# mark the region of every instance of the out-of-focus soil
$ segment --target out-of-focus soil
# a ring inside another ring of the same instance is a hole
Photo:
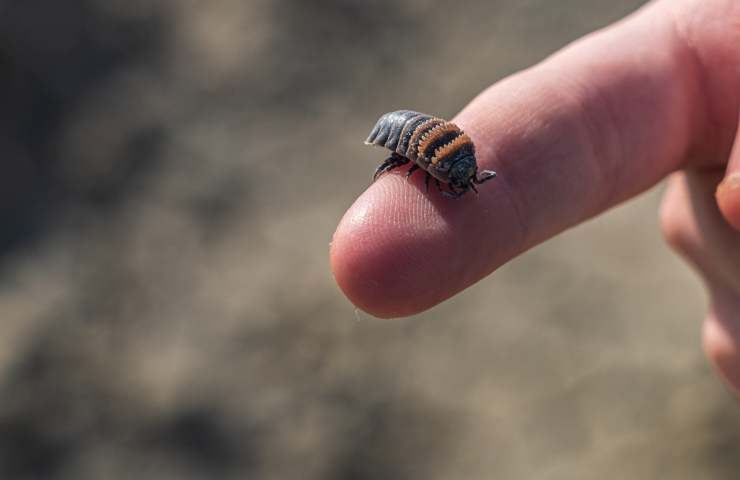
[[[740,413],[701,355],[699,330],[705,301],[698,279],[660,243],[656,214],[660,191],[653,191],[520,257],[480,284],[427,313],[401,321],[379,321],[358,312],[339,294],[328,267],[328,244],[339,217],[367,183],[380,153],[361,144],[379,114],[404,106],[449,117],[489,83],[536,62],[563,45],[636,9],[641,1],[474,0],[454,6],[427,0],[208,1],[29,0],[0,4],[0,153],[0,477],[7,479],[171,479],[222,478],[287,479],[516,479],[737,478],[740,471]]]

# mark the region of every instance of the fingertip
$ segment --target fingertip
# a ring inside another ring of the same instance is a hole
[[[330,251],[331,268],[339,288],[356,307],[376,317],[383,318],[393,318],[414,315],[445,299],[431,281],[434,268],[429,246],[430,232],[434,231],[436,221],[418,190],[410,187],[409,183],[395,175],[386,175],[373,184],[349,209],[340,222],[334,235]]]
[[[722,214],[728,223],[736,229],[740,231],[740,171],[727,175],[719,185],[716,192],[717,203]]]
[[[381,318],[389,318],[393,315],[378,308],[376,298],[382,298],[377,292],[380,280],[367,275],[366,266],[372,263],[365,258],[364,242],[358,228],[362,230],[362,222],[354,208],[354,204],[348,211],[340,222],[333,236],[330,248],[330,262],[333,275],[337,284],[346,297],[358,308],[374,316]]]
[[[337,284],[346,297],[358,308],[371,315],[380,318],[393,318],[401,316],[403,312],[392,305],[393,299],[388,296],[387,286],[393,283],[393,279],[388,275],[388,270],[383,267],[384,261],[378,250],[364,248],[354,242],[357,232],[352,232],[352,228],[343,221],[339,226],[334,236],[330,251],[330,259],[332,271]]]

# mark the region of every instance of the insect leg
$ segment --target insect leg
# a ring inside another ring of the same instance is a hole
[[[409,169],[406,174],[406,179],[408,179],[414,172],[420,168],[417,164],[413,164]]]
[[[425,178],[425,192],[429,193],[428,192],[429,188],[429,180],[431,176],[427,171]]]
[[[375,171],[373,177],[373,181],[377,180],[378,177],[383,173],[391,170],[405,164],[409,162],[409,160],[395,153],[394,153],[384,161]]]
[[[409,163],[409,159],[395,153],[393,153],[390,158],[391,158],[393,163],[392,164],[386,171],[389,171],[393,169],[406,164]]]
[[[444,193],[442,189],[441,184],[439,180],[440,179],[435,178],[435,181],[437,188],[439,191]]]
[[[467,187],[465,189],[458,191],[454,190],[450,192],[442,191],[442,194],[447,197],[455,199],[459,198],[469,191]]]
[[[382,163],[377,167],[373,175],[373,181],[377,180],[378,176],[382,173],[387,170],[392,163],[391,162],[391,158],[388,158]]]

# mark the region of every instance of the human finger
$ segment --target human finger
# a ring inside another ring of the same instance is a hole
[[[735,138],[734,146],[727,167],[724,178],[717,188],[716,194],[717,202],[724,217],[735,229],[740,230],[740,128]]]
[[[429,308],[483,278],[505,262],[538,243],[650,187],[668,173],[683,166],[704,116],[696,80],[695,63],[661,4],[651,6],[630,19],[580,41],[537,66],[493,86],[465,108],[455,120],[475,141],[480,168],[499,171],[499,177],[481,187],[480,196],[470,195],[455,201],[424,191],[419,178],[409,184],[398,173],[385,176],[368,188],[347,212],[334,235],[331,254],[333,272],[344,293],[359,307],[379,317],[407,316]]]

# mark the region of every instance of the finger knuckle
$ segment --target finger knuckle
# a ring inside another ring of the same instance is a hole
[[[733,338],[722,325],[722,320],[715,315],[717,314],[711,311],[704,322],[702,330],[702,345],[706,356],[729,385],[735,392],[740,393],[740,352],[738,352],[737,338]]]
[[[660,210],[659,217],[660,228],[663,237],[668,246],[673,250],[678,253],[691,258],[695,257],[698,251],[699,245],[691,227],[690,221],[685,210],[671,202],[664,202]]]

